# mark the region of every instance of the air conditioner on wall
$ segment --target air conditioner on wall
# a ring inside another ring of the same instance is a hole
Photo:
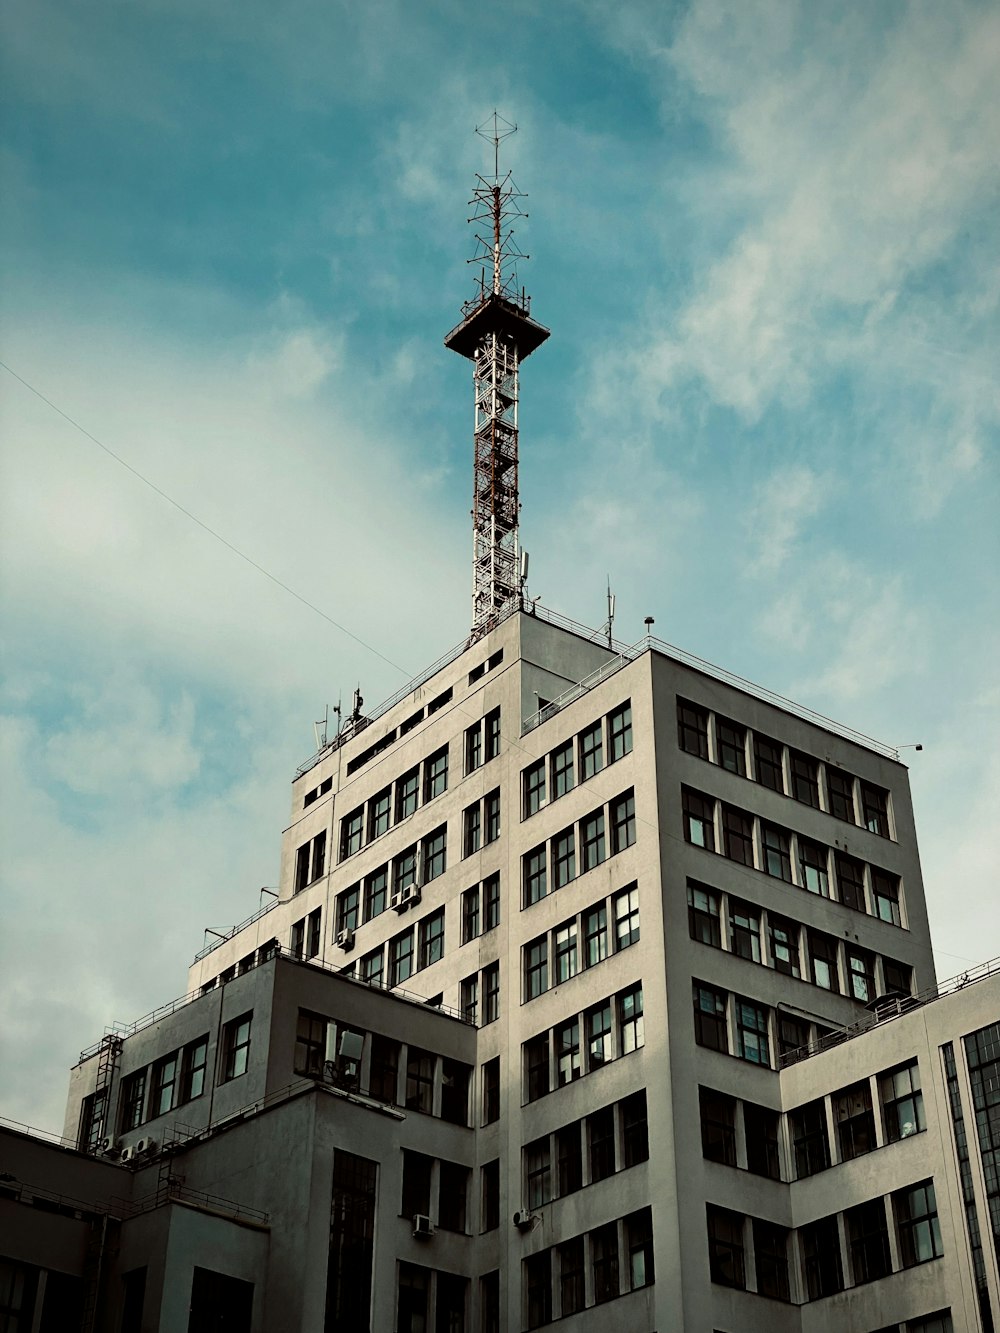
[[[414,1237],[421,1238],[431,1238],[434,1234],[434,1227],[428,1215],[422,1214],[416,1214],[413,1218],[413,1226],[412,1233]]]
[[[402,900],[403,891],[399,889],[394,889],[390,895],[389,904],[390,908],[398,912],[405,910],[405,906]]]
[[[421,900],[421,891],[418,883],[412,883],[402,890],[401,899],[404,906],[415,906],[419,904]]]
[[[355,932],[350,928],[344,928],[337,933],[336,938],[336,945],[347,952],[354,946],[355,938]]]
[[[530,1211],[522,1210],[514,1213],[513,1218],[513,1222],[516,1228],[521,1231],[527,1231],[531,1229],[535,1220],[534,1216]]]
[[[126,1146],[121,1150],[120,1159],[119,1159],[122,1164],[128,1164],[134,1159],[136,1150],[131,1146]]]
[[[151,1137],[143,1137],[138,1140],[134,1147],[134,1154],[137,1156],[147,1156],[153,1153],[157,1147],[157,1143],[155,1139]]]

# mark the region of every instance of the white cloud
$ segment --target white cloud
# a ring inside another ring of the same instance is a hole
[[[760,483],[753,501],[748,524],[751,542],[757,553],[752,565],[757,572],[774,573],[788,558],[807,521],[819,513],[836,487],[835,477],[821,474],[802,463],[779,468]]]

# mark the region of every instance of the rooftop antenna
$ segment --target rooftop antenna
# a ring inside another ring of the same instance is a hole
[[[316,747],[317,752],[321,750],[327,745],[329,714],[329,705],[327,705],[325,710],[324,719],[313,722]]]
[[[474,440],[473,539],[473,642],[494,628],[512,607],[521,605],[524,579],[519,562],[518,413],[520,363],[548,338],[549,331],[530,318],[530,302],[523,288],[518,290],[516,260],[529,258],[513,242],[513,220],[527,217],[510,171],[500,175],[500,147],[518,128],[495,111],[475,132],[493,146],[493,176],[477,174],[468,221],[475,227],[475,254],[466,262],[480,266],[476,295],[462,305],[463,320],[445,337],[445,345],[473,362],[475,417]]]
[[[610,581],[610,577],[608,574],[607,579],[607,600],[608,618],[606,624],[606,630],[608,647],[613,648],[613,624],[615,613],[615,596],[611,590]]]

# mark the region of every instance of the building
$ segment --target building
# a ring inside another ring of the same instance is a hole
[[[196,957],[182,998],[94,1043],[73,1070],[61,1142],[5,1129],[0,1187],[0,1312],[7,1328],[142,1331],[489,1333],[545,1327],[703,1333],[989,1332],[999,1308],[1000,967],[939,987],[934,972],[906,770],[893,751],[651,638],[625,648],[525,601],[516,553],[517,369],[542,336],[495,281],[448,342],[473,360],[477,400],[476,497],[491,488],[477,521],[473,636],[374,713],[353,716],[295,775],[277,898]]]

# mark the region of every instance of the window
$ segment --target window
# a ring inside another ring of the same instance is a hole
[[[685,840],[696,846],[711,850],[715,849],[714,826],[714,800],[685,787],[682,793]]]
[[[467,1229],[467,1205],[469,1178],[469,1168],[442,1159],[439,1171],[439,1193],[438,1224],[443,1230],[464,1234]]]
[[[919,1184],[897,1192],[892,1196],[900,1247],[900,1256],[903,1266],[908,1268],[941,1256],[943,1252],[933,1184],[930,1179]]]
[[[445,914],[443,906],[421,920],[418,931],[419,940],[418,965],[421,969],[429,966],[441,959],[444,951],[444,934]]]
[[[762,824],[762,845],[764,868],[768,875],[781,879],[789,883],[793,883],[790,852],[790,836],[786,830],[767,824]]]
[[[326,832],[325,830],[297,849],[294,888],[296,893],[323,875],[325,868],[326,844]]]
[[[433,1158],[421,1153],[403,1148],[401,1215],[411,1220],[415,1215],[426,1215],[430,1214],[431,1184]]]
[[[648,1125],[645,1089],[642,1089],[622,1100],[619,1105],[622,1140],[623,1166],[629,1168],[649,1160]]]
[[[784,1301],[790,1301],[790,1294],[787,1251],[788,1231],[782,1227],[764,1220],[755,1218],[752,1222],[754,1246],[757,1294]]]
[[[522,804],[524,818],[530,817],[545,805],[546,793],[546,763],[544,759],[540,759],[522,772]]]
[[[721,948],[720,908],[718,895],[712,891],[689,880],[687,887],[689,931],[691,938],[717,948]]]
[[[500,1111],[500,1063],[498,1055],[482,1065],[482,1077],[483,1103],[482,1122],[484,1126],[499,1121]]]
[[[562,1086],[580,1077],[582,1073],[581,1063],[580,1028],[578,1019],[574,1018],[556,1027],[555,1034],[557,1080],[558,1086]]]
[[[148,1070],[144,1068],[135,1072],[122,1080],[120,1101],[119,1124],[120,1132],[125,1132],[136,1128],[143,1123]]]
[[[305,949],[305,958],[312,958],[319,954],[321,945],[321,924],[322,908],[317,908],[307,917],[307,925]]]
[[[394,891],[403,889],[415,883],[417,878],[417,848],[415,844],[403,851],[393,858],[392,867],[392,886]]]
[[[552,799],[555,800],[564,795],[574,787],[573,742],[569,741],[551,753],[551,781]]]
[[[585,1278],[583,1237],[578,1237],[558,1245],[560,1278],[561,1312],[563,1317],[582,1311],[585,1307]]]
[[[553,888],[557,890],[564,887],[574,879],[576,874],[575,861],[575,829],[571,827],[559,834],[553,839]]]
[[[414,944],[413,931],[412,927],[389,941],[389,987],[396,987],[409,978],[413,971],[414,960],[413,955]]]
[[[876,1147],[875,1124],[869,1084],[865,1081],[835,1094],[833,1098],[833,1111],[841,1161],[847,1161],[870,1152]]]
[[[768,921],[768,933],[772,962],[775,969],[794,977],[800,977],[799,926],[769,912]]]
[[[835,856],[835,866],[839,896],[842,903],[854,910],[865,913],[867,908],[864,880],[864,864],[849,856],[838,852]]]
[[[483,1001],[483,1010],[482,1027],[499,1019],[500,992],[500,970],[499,961],[495,961],[482,969]]]
[[[360,959],[359,970],[360,979],[372,985],[382,986],[384,979],[384,949],[380,945],[378,948]]]
[[[779,1051],[783,1064],[794,1062],[784,1059],[793,1055],[802,1058],[809,1043],[809,1025],[805,1021],[784,1013],[779,1009],[777,1016]]]
[[[108,1108],[108,1090],[105,1086],[84,1098],[81,1108],[81,1118],[78,1142],[80,1151],[87,1152],[96,1152],[104,1132],[106,1115]]]
[[[183,1105],[201,1096],[204,1092],[208,1045],[208,1037],[204,1036],[186,1045],[183,1049],[181,1057],[181,1068],[179,1105]]]
[[[501,829],[500,816],[500,793],[498,789],[487,794],[484,799],[484,830],[483,839],[484,845],[488,845],[495,841],[499,838]]]
[[[603,768],[603,722],[598,721],[581,733],[579,737],[579,767],[581,783],[592,777]]]
[[[474,973],[461,981],[461,1011],[464,1019],[472,1023],[476,1023],[478,1010],[478,974]]]
[[[254,1300],[254,1283],[194,1265],[191,1280],[188,1330],[212,1330],[223,1327],[236,1333],[250,1333]]]
[[[444,746],[425,761],[424,770],[424,802],[429,801],[440,795],[447,789],[448,773],[448,747]]]
[[[608,957],[607,915],[605,906],[602,904],[585,913],[583,918],[585,943],[585,967],[591,967]]]
[[[744,1125],[747,1159],[747,1168],[751,1173],[780,1181],[779,1126],[780,1117],[777,1112],[750,1102],[743,1102]]]
[[[725,719],[717,718],[716,731],[718,762],[722,767],[740,776],[746,776],[746,733],[745,728]]]
[[[803,886],[810,892],[825,897],[830,897],[828,862],[828,849],[820,845],[801,837],[799,837],[799,860]]]
[[[884,1200],[880,1197],[846,1210],[845,1217],[851,1268],[854,1284],[858,1285],[884,1277],[892,1271]]]
[[[611,1223],[594,1230],[590,1234],[594,1297],[595,1303],[599,1304],[619,1296],[618,1247],[617,1224]]]
[[[344,818],[341,822],[340,860],[344,859],[360,850],[363,843],[364,821],[364,807],[359,807]]]
[[[528,1209],[535,1209],[549,1202],[552,1196],[551,1187],[550,1137],[546,1136],[527,1145],[524,1150],[525,1188],[525,1196]]]
[[[369,1088],[370,1095],[375,1099],[392,1104],[396,1104],[398,1093],[398,1077],[400,1050],[400,1043],[393,1039],[385,1037],[380,1034],[373,1034],[372,1039],[371,1064]]]
[[[644,1044],[643,997],[641,985],[636,985],[618,996],[618,1050],[620,1054],[627,1054],[641,1048]]]
[[[442,826],[424,838],[422,843],[423,861],[423,883],[427,884],[445,872],[446,866],[446,826]]]
[[[547,892],[546,869],[546,848],[544,844],[528,852],[523,859],[523,883],[524,905],[529,906],[543,898]]]
[[[498,1157],[483,1165],[481,1169],[481,1231],[485,1233],[498,1228],[500,1220],[500,1163]]]
[[[585,1017],[588,1051],[588,1071],[592,1071],[613,1059],[611,1001],[607,1000],[588,1011]]]
[[[759,963],[761,959],[760,930],[760,917],[751,906],[736,899],[730,898],[730,947],[732,952],[742,958]]]
[[[827,1128],[825,1104],[822,1098],[792,1111],[789,1119],[796,1179],[803,1179],[827,1169],[831,1165]]]
[[[407,1057],[405,1107],[410,1110],[431,1114],[433,1107],[433,1088],[436,1057],[432,1054],[414,1046],[409,1046]]]
[[[615,762],[632,751],[632,722],[630,701],[622,705],[608,716],[609,744],[609,763]]]
[[[630,790],[611,802],[610,811],[612,854],[616,854],[633,845],[636,838],[634,793]]]
[[[609,1106],[593,1113],[586,1118],[590,1176],[590,1182],[594,1183],[612,1176],[616,1169],[614,1110]]]
[[[490,711],[484,718],[485,744],[485,762],[490,762],[500,754],[501,734],[501,711],[499,707]]]
[[[557,928],[555,934],[555,984],[559,985],[576,975],[578,967],[577,924],[575,918]]]
[[[419,769],[415,767],[397,780],[396,787],[396,821],[398,822],[412,815],[417,810],[419,789]]]
[[[424,1333],[427,1328],[429,1296],[429,1271],[413,1264],[400,1261],[398,1273],[398,1313],[396,1327],[398,1333]]]
[[[606,858],[605,829],[604,813],[602,808],[581,821],[582,871],[586,872],[600,865]]]
[[[361,888],[360,884],[356,884],[336,895],[336,927],[338,932],[348,929],[356,930],[359,924],[360,912],[360,896]]]
[[[846,949],[850,996],[861,1003],[867,1004],[875,999],[874,957],[866,951],[849,944]]]
[[[837,945],[835,940],[819,932],[808,930],[808,939],[811,973],[811,980],[819,987],[839,993],[839,986],[837,964]]]
[[[525,1301],[526,1307],[526,1322],[528,1330],[535,1329],[552,1321],[551,1250],[544,1250],[523,1260]]]
[[[544,935],[524,946],[524,959],[525,1000],[529,1001],[548,990],[548,936]]]
[[[549,1063],[549,1033],[545,1032],[528,1041],[524,1046],[527,1083],[527,1098],[529,1102],[539,1099],[550,1091]]]
[[[499,925],[500,917],[500,877],[498,872],[490,876],[483,882],[482,887],[484,902],[484,933],[494,929]]]
[[[480,933],[480,886],[476,885],[462,893],[462,943],[464,944],[478,937]]]
[[[812,757],[790,750],[791,793],[795,800],[815,808],[820,808],[817,763]]]
[[[708,745],[708,711],[694,704],[678,699],[677,704],[678,730],[678,740],[680,748],[686,752],[707,760],[709,756]]]
[[[835,1294],[845,1289],[841,1257],[839,1230],[836,1216],[831,1216],[817,1221],[800,1229],[799,1234],[803,1254],[808,1300],[815,1300]]]
[[[861,802],[864,826],[871,832],[888,839],[890,835],[888,812],[888,791],[869,783],[861,782]]]
[[[483,761],[483,735],[481,722],[477,722],[465,731],[465,773],[469,774],[479,768]]]
[[[875,914],[882,920],[901,926],[901,917],[899,899],[899,878],[885,871],[872,867],[872,884]]]
[[[737,1165],[736,1142],[736,1102],[733,1097],[705,1087],[699,1087],[699,1104],[703,1157],[732,1167]]]
[[[465,809],[463,816],[463,856],[469,856],[479,851],[481,842],[481,810],[479,802]]]
[[[694,1014],[696,1042],[700,1045],[719,1051],[728,1052],[728,1041],[726,1021],[726,994],[699,983],[694,982]]]
[[[370,841],[388,831],[390,824],[391,802],[391,788],[386,788],[370,799],[368,809],[368,835]]]
[[[639,901],[637,885],[633,884],[621,891],[613,898],[612,903],[615,922],[615,949],[617,953],[640,940],[639,916]]]
[[[722,1285],[742,1289],[746,1287],[743,1234],[744,1216],[708,1203],[706,1210],[707,1215],[710,1269],[711,1280]]]
[[[388,867],[383,865],[366,877],[364,883],[364,918],[367,922],[385,911],[388,904]]]
[[[724,854],[730,859],[748,866],[754,867],[753,838],[753,818],[736,808],[723,805],[722,810],[723,840]]]
[[[737,1054],[741,1059],[770,1068],[768,1028],[768,1009],[741,998],[736,999],[736,1020]]]
[[[581,1133],[581,1121],[560,1128],[556,1134],[558,1179],[557,1184],[559,1197],[564,1197],[582,1188],[583,1184]]]
[[[880,1094],[886,1138],[888,1142],[894,1142],[926,1128],[918,1065],[916,1061],[881,1074],[879,1081]]]
[[[849,823],[855,823],[854,791],[854,776],[828,765],[826,770],[829,811],[836,818]]]
[[[909,965],[901,963],[884,955],[882,959],[885,993],[889,996],[904,997],[911,995],[912,983],[912,969]]]
[[[755,734],[754,741],[754,756],[757,783],[780,793],[785,793],[781,745],[771,739]]]
[[[222,1082],[229,1081],[246,1073],[248,1068],[251,1031],[252,1011],[228,1022],[223,1030]]]
[[[954,1333],[954,1327],[950,1310],[944,1310],[931,1315],[908,1321],[905,1326],[906,1333]]]

